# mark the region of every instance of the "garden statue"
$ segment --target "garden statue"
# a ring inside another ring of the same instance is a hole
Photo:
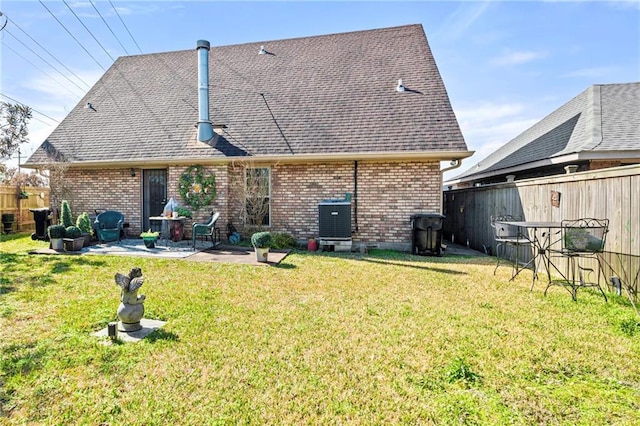
[[[133,267],[128,276],[118,273],[114,274],[116,283],[121,289],[121,302],[117,310],[117,314],[120,321],[118,325],[119,331],[129,332],[141,330],[142,328],[140,322],[144,314],[144,304],[145,296],[137,294],[138,290],[142,285],[144,281],[141,269],[137,267]]]

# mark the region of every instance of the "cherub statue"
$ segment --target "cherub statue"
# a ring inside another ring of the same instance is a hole
[[[121,295],[121,302],[125,304],[130,304],[130,305],[143,303],[145,299],[145,295],[137,295],[138,290],[144,282],[144,278],[140,267],[133,267],[128,276],[118,273],[115,274],[115,278],[116,284],[122,288]]]
[[[116,283],[121,289],[121,302],[118,308],[117,315],[120,320],[119,327],[119,331],[137,331],[143,328],[140,322],[144,314],[144,304],[145,296],[136,294],[144,282],[141,269],[137,267],[133,267],[130,271],[128,276],[118,273],[114,274]]]

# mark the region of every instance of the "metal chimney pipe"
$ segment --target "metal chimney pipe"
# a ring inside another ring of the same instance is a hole
[[[212,124],[209,118],[209,75],[208,56],[210,48],[210,42],[205,40],[197,40],[198,62],[198,80],[199,90],[198,94],[199,106],[199,119],[197,123],[198,131],[198,140],[203,142],[211,140],[214,137]]]

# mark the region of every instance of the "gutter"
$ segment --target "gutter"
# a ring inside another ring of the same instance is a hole
[[[148,168],[199,164],[204,165],[216,165],[237,162],[271,163],[275,162],[290,164],[294,163],[352,161],[421,161],[425,160],[444,161],[452,159],[460,163],[460,159],[469,157],[475,152],[471,151],[436,151],[412,153],[396,151],[392,152],[372,152],[328,154],[262,155],[238,157],[185,157],[181,158],[169,157],[152,159],[146,158],[136,158],[123,161],[106,160],[86,161],[69,161],[70,168],[85,168],[90,169],[139,167]],[[27,168],[36,169],[45,166],[50,163],[28,163],[20,166]]]

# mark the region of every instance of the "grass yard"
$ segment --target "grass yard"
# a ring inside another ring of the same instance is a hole
[[[45,245],[24,235],[6,237],[0,244],[0,424],[185,425],[248,424],[483,424],[640,425],[640,331],[637,318],[626,299],[611,295],[608,304],[597,294],[582,289],[574,303],[566,290],[554,286],[545,298],[542,284],[529,293],[530,274],[524,273],[509,283],[510,269],[504,266],[493,276],[494,258],[450,257],[434,258],[377,250],[366,255],[293,252],[277,268],[112,256],[28,256],[28,249]],[[132,266],[140,266],[144,274],[145,317],[169,321],[163,328],[137,344],[102,345],[90,334],[114,320],[120,294],[113,277],[116,272],[127,273]]]

